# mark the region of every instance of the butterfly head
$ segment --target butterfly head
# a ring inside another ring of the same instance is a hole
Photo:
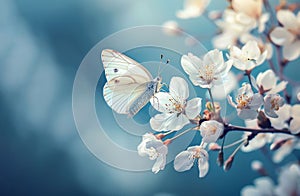
[[[156,76],[158,77],[154,78],[154,81],[157,82],[161,82],[162,81],[162,77],[160,76]]]
[[[157,76],[156,79],[155,77],[153,81],[157,84],[156,86],[156,90],[154,91],[159,92],[162,86],[162,77],[161,76]]]

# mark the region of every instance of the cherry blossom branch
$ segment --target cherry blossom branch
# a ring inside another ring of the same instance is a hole
[[[263,0],[264,6],[267,12],[269,12],[271,14],[271,18],[272,20],[270,21],[274,21],[276,24],[277,19],[276,21],[276,17],[275,14],[269,2],[269,0]]]
[[[279,71],[279,75],[278,73],[280,80],[284,80],[284,69],[288,62],[289,61],[282,60],[282,56],[281,54],[280,47],[278,46],[276,46],[276,54],[278,63]],[[286,89],[285,87],[284,92],[284,94],[286,102],[289,103],[291,98]]]
[[[281,133],[295,136],[300,137],[300,134],[293,134],[287,129],[278,129],[272,128],[260,129],[250,128],[239,126],[229,124],[225,124],[224,127],[224,131],[221,137],[221,138],[225,136],[228,133],[232,131],[240,131],[245,132],[243,131],[250,132],[255,135],[257,134],[264,133]]]
[[[300,84],[300,82],[299,82],[292,80],[286,76],[285,76],[283,72],[282,71],[281,75],[281,79],[287,81],[290,85],[295,86],[299,86]],[[270,60],[272,59],[268,60],[269,66],[271,69],[276,75],[280,76],[280,75],[276,69],[274,64],[272,60]],[[283,71],[283,69],[281,70]]]

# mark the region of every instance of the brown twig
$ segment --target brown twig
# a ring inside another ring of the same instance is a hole
[[[224,131],[222,136],[221,137],[221,138],[225,136],[228,133],[232,131],[236,131],[249,132],[255,135],[263,133],[281,133],[291,135],[298,137],[300,137],[300,134],[293,134],[287,129],[280,129],[270,128],[260,129],[250,128],[239,126],[229,124],[225,124],[224,127]]]

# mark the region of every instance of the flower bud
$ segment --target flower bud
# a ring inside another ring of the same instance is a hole
[[[223,166],[224,162],[224,155],[223,151],[220,150],[218,155],[217,162],[218,166],[221,166],[219,167]]]
[[[263,176],[267,176],[267,173],[263,166],[262,162],[258,161],[259,160],[254,160],[253,162],[252,160],[251,166],[252,170],[256,171],[257,172]]]
[[[231,156],[225,161],[224,168],[223,167],[224,171],[228,171],[231,167],[234,160],[234,156]]]
[[[217,143],[210,143],[208,148],[210,149],[208,150],[216,151],[221,149],[221,145],[220,147]]]
[[[166,136],[162,133],[158,133],[160,134],[156,134],[155,137],[160,140],[164,138]]]
[[[274,151],[277,150],[284,144],[291,139],[289,137],[288,139],[284,139],[273,142],[270,147],[270,150]]]
[[[258,161],[259,160],[254,160],[253,162],[252,160],[251,166],[252,170],[257,171],[263,168],[262,162]]]
[[[163,144],[165,145],[169,145],[172,141],[172,139],[168,139],[164,141]]]

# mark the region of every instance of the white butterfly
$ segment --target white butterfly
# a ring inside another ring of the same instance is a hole
[[[107,81],[103,88],[103,92],[104,98],[108,105],[115,111],[120,114],[128,114],[129,116],[133,116],[148,103],[155,93],[159,92],[162,85],[161,81],[161,77],[153,78],[147,69],[132,59],[116,51],[109,49],[103,50],[101,55]]]

